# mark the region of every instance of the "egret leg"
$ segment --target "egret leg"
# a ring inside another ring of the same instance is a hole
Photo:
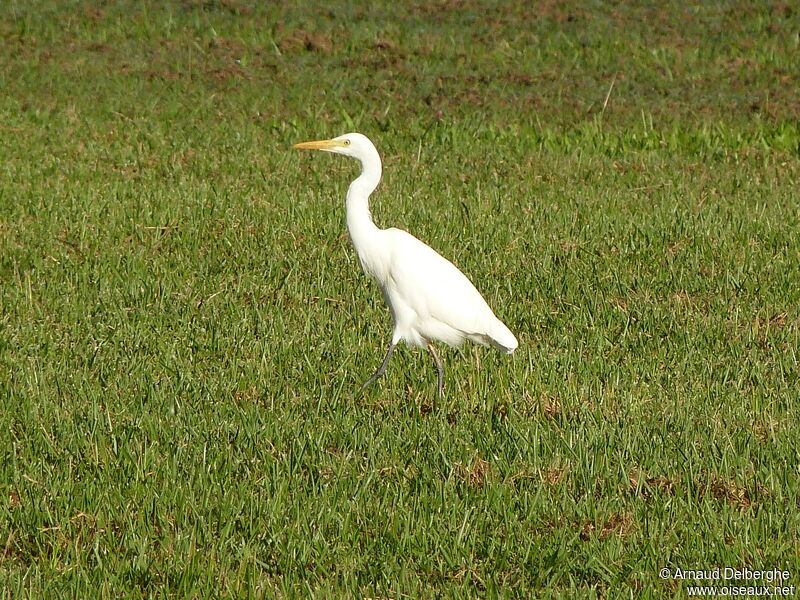
[[[428,342],[428,348],[434,361],[438,374],[438,396],[441,397],[443,393],[443,386],[444,368],[442,363],[432,343]]]
[[[384,375],[390,359],[395,348],[396,344],[391,343],[385,356],[380,366],[370,378],[361,386],[360,390],[362,390]]]

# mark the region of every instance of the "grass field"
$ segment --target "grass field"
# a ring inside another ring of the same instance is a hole
[[[321,9],[294,3],[218,0],[86,2],[9,0],[0,17],[0,598],[687,598],[689,581],[659,578],[660,569],[787,569],[800,587],[800,207],[800,12],[789,3],[479,2],[475,0],[358,3],[334,0]],[[372,203],[376,223],[410,230],[465,270],[521,343],[511,358],[480,347],[445,351],[445,398],[436,403],[436,375],[425,353],[401,348],[378,385],[356,392],[382,359],[392,326],[378,289],[361,272],[345,231],[343,195],[358,166],[342,158],[291,151],[290,144],[355,130],[371,136],[384,156],[385,177]]]

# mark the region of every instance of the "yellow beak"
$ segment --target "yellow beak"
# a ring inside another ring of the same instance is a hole
[[[331,139],[329,140],[325,140],[313,141],[298,143],[291,147],[298,149],[323,150],[331,151],[336,148],[345,146],[341,141]]]

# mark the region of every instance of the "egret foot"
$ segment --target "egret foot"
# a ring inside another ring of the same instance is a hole
[[[438,377],[438,397],[441,397],[443,394],[443,386],[444,368],[442,363],[434,348],[433,344],[429,342],[428,347],[437,369]]]
[[[390,359],[395,348],[396,344],[392,343],[389,347],[387,352],[381,364],[374,374],[360,387],[359,392],[365,388],[371,384],[384,375]]]

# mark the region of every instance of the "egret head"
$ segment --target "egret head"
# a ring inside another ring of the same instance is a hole
[[[359,133],[348,133],[329,140],[312,141],[295,144],[292,148],[319,150],[336,153],[355,158],[363,162],[374,157],[378,157],[378,153],[372,142],[365,136]]]

